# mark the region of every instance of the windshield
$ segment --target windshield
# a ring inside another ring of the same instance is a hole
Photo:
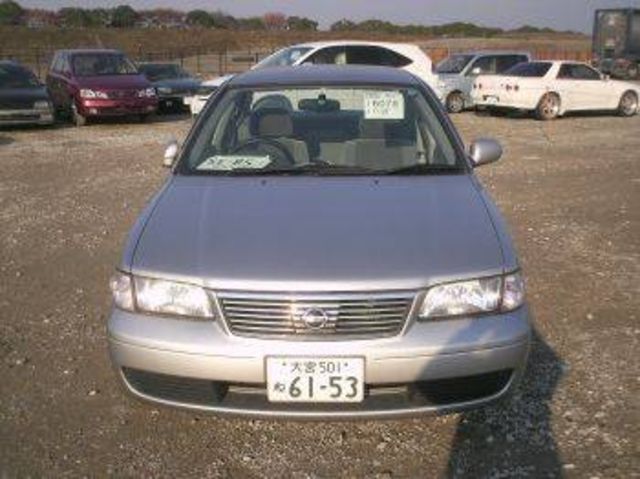
[[[466,171],[439,117],[420,91],[413,88],[335,87],[305,87],[280,89],[230,89],[225,92],[201,123],[178,168],[178,174],[192,174],[259,175],[263,174],[364,175],[395,174],[424,174]]]
[[[474,57],[473,55],[453,55],[440,62],[436,68],[436,73],[455,74],[461,73],[464,69]]]
[[[130,75],[139,73],[136,68],[124,55],[107,53],[84,53],[82,54],[75,54],[72,59],[72,64],[75,75],[80,76],[99,76],[122,75]]]
[[[529,77],[544,77],[551,67],[551,63],[547,62],[528,62],[526,63],[520,63],[509,69],[502,74],[506,76]]]
[[[173,79],[188,78],[191,76],[178,65],[170,64],[143,64],[138,66],[139,72],[145,75],[150,81],[154,82],[164,80]]]
[[[301,57],[313,48],[307,47],[292,47],[280,50],[260,61],[254,68],[274,67],[291,66],[295,64]]]
[[[0,88],[31,88],[40,87],[41,85],[37,78],[28,70],[16,65],[0,64]]]

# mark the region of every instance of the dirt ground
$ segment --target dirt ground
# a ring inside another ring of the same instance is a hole
[[[172,117],[153,124],[101,124],[82,128],[0,130],[0,477],[162,476],[227,477],[493,477],[640,478],[640,208],[640,117],[578,116],[543,124],[527,118],[489,118],[466,113],[454,118],[466,141],[482,135],[497,137],[505,147],[504,160],[477,171],[509,221],[528,281],[528,292],[537,333],[526,377],[517,395],[508,403],[469,413],[380,422],[290,422],[225,418],[153,406],[128,398],[119,387],[107,357],[105,327],[110,301],[107,285],[126,233],[148,197],[162,182],[168,172],[160,166],[164,144],[170,136],[184,137],[191,123],[187,117]]]

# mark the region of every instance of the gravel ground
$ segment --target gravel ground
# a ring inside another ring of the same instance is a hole
[[[482,134],[498,138],[505,145],[505,159],[478,172],[507,217],[523,262],[537,333],[528,370],[521,389],[510,402],[470,413],[381,422],[297,422],[245,420],[184,412],[140,403],[123,394],[110,367],[106,349],[105,321],[109,306],[107,285],[126,233],[144,203],[167,173],[161,166],[163,144],[172,135],[183,138],[191,124],[187,118],[171,117],[150,125],[109,123],[80,128],[0,130],[0,477],[129,476],[270,477],[572,477],[589,478],[640,477],[640,381],[639,352],[640,216],[640,117],[577,116],[543,124],[526,118],[488,118],[469,113],[454,118],[466,141]]]

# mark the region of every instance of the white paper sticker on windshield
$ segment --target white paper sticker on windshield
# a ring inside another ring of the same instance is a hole
[[[402,93],[395,91],[385,91],[379,92],[369,91],[364,94],[364,115],[365,119],[375,119],[396,120],[404,118],[404,99]]]
[[[199,165],[197,167],[198,170],[211,171],[229,171],[237,169],[260,169],[265,167],[271,163],[270,156],[224,155],[219,155],[208,158]]]

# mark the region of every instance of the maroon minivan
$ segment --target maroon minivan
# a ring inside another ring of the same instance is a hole
[[[156,91],[144,75],[140,74],[132,62],[121,51],[102,49],[78,49],[74,50],[60,50],[55,53],[46,80],[56,113],[71,117],[76,125],[83,126],[89,118],[96,117],[136,115],[142,122],[157,110],[158,102]]]

